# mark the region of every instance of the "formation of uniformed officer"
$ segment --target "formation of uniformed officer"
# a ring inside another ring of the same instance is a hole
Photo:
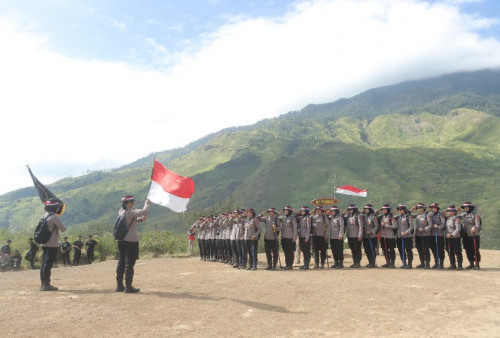
[[[292,206],[286,206],[278,213],[273,207],[257,216],[253,209],[239,210],[206,218],[202,217],[191,227],[198,231],[200,259],[228,263],[239,269],[256,270],[258,245],[262,227],[267,263],[267,270],[276,270],[279,259],[279,238],[284,252],[285,260],[284,271],[293,269],[295,242],[298,238],[299,245],[304,257],[300,270],[308,270],[311,257],[311,247],[314,254],[315,269],[324,268],[327,257],[327,247],[330,243],[334,263],[330,268],[343,268],[344,256],[344,237],[354,259],[350,268],[361,268],[362,248],[368,261],[367,268],[377,268],[378,245],[382,248],[385,264],[380,265],[385,268],[395,268],[397,246],[401,262],[401,268],[409,269],[413,268],[413,246],[416,246],[420,263],[416,268],[430,269],[431,251],[434,258],[434,269],[443,269],[446,251],[450,264],[449,269],[463,269],[462,242],[469,262],[467,269],[479,269],[480,258],[480,233],[482,226],[481,218],[475,212],[475,206],[467,201],[459,209],[452,205],[446,209],[446,214],[442,213],[438,203],[432,203],[428,211],[424,203],[419,203],[409,210],[405,204],[399,204],[394,212],[389,204],[384,204],[377,212],[371,204],[366,204],[360,213],[356,205],[350,204],[343,213],[336,205],[326,210],[318,205],[311,214],[308,206],[301,207],[295,215]]]

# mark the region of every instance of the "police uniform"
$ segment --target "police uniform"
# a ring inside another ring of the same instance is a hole
[[[89,239],[86,243],[87,257],[89,265],[90,264],[94,261],[94,250],[97,243],[96,241],[92,239],[92,240]]]
[[[363,225],[360,223],[358,209],[355,205],[349,205],[348,210],[353,210],[352,215],[350,212],[346,217],[346,221],[345,221],[347,229],[348,244],[352,254],[353,260],[353,264],[349,267],[354,268],[359,268],[362,257],[361,248],[361,242],[363,238]]]
[[[64,266],[69,265],[67,266],[71,265],[70,260],[71,243],[67,241],[63,241],[61,244],[61,249],[63,260],[63,262]]]
[[[423,203],[419,203],[416,207],[418,210],[422,210],[422,213],[412,216],[415,221],[415,245],[417,249],[419,257],[420,263],[416,268],[421,268],[430,269],[430,251],[432,244],[431,229],[431,225],[428,221],[425,212],[425,206]]]
[[[324,264],[326,259],[327,254],[326,249],[326,242],[328,238],[329,229],[330,225],[329,219],[324,214],[320,215],[317,214],[311,217],[311,229],[313,237],[315,269],[319,268],[320,256],[321,254],[321,268],[324,268]],[[317,206],[316,210],[324,210]]]
[[[438,208],[438,213],[431,212],[428,213],[427,218],[428,222],[431,227],[431,231],[432,243],[431,248],[435,261],[435,265],[431,268],[436,269],[442,269],[444,260],[445,250],[444,241],[445,217],[439,212],[439,206],[436,202],[431,205],[431,209],[432,207]]]
[[[237,243],[239,259],[239,263],[237,267],[239,269],[243,269],[246,267],[247,255],[246,246],[244,238],[245,232],[244,223],[244,219],[242,216],[243,210],[241,210],[240,209],[238,218],[236,220],[236,233],[235,235],[237,239]]]
[[[381,208],[387,210],[387,213],[380,216],[379,222],[381,229],[380,233],[381,237],[381,246],[386,260],[386,264],[382,265],[382,267],[395,268],[395,230],[397,229],[397,225],[393,224],[392,220],[392,216],[390,213],[391,208],[389,205],[385,205]]]
[[[294,242],[298,236],[297,229],[297,223],[295,218],[292,213],[293,209],[288,206],[283,210],[288,210],[290,215],[286,216],[284,215],[278,218],[279,223],[281,230],[281,241],[285,257],[285,269],[289,270],[293,269],[294,253]]]
[[[273,207],[266,212],[274,212],[273,216],[269,215],[265,217],[259,217],[260,221],[265,223],[264,240],[264,244],[267,262],[268,266],[265,270],[275,270],[278,259],[279,252],[278,243],[278,235],[280,231],[280,227],[278,223],[278,218],[276,215],[276,211]]]
[[[480,265],[479,264],[481,260],[480,247],[480,233],[482,226],[482,222],[480,216],[474,212],[475,207],[471,202],[467,202],[462,205],[462,208],[469,207],[469,212],[465,212],[461,214],[463,225],[463,243],[467,258],[469,262],[467,269],[473,269],[471,268],[479,269]]]
[[[448,250],[449,255],[450,265],[449,269],[463,269],[462,265],[463,261],[462,251],[460,239],[462,226],[462,221],[460,217],[456,215],[451,216],[446,219],[445,231],[446,243]],[[447,211],[456,213],[456,210],[454,206],[450,206],[452,207],[447,208]]]
[[[302,207],[301,209],[304,213],[304,215],[299,215],[297,221],[298,225],[299,247],[303,254],[303,258],[304,265],[299,268],[307,271],[309,268],[310,261],[311,255],[310,247],[311,225],[311,220],[309,215],[309,211],[308,207]]]
[[[231,255],[231,263],[234,269],[235,268],[239,265],[239,251],[237,243],[238,238],[237,237],[237,222],[234,218],[234,216],[231,216],[229,221],[230,227],[230,232],[229,239],[230,237]],[[237,211],[234,211],[233,214],[237,214]]]
[[[330,244],[334,261],[334,265],[330,268],[343,268],[344,255],[343,254],[343,238],[345,230],[345,222],[344,217],[340,214],[340,210],[335,206],[330,209],[338,214],[332,215],[330,219],[330,227],[329,232]]]
[[[258,240],[260,233],[259,219],[254,216],[249,218],[249,217],[245,220],[244,229],[244,236],[246,251],[248,254],[248,259],[249,265],[247,270],[257,270]],[[246,264],[247,254],[245,256],[244,266]]]
[[[363,208],[370,210],[369,214],[364,213],[359,215],[359,221],[360,225],[363,229],[363,247],[369,263],[365,267],[372,268],[376,267],[376,257],[375,250],[377,243],[377,234],[379,227],[378,221],[371,205],[368,205]]]
[[[34,260],[36,256],[36,254],[39,249],[38,245],[32,240],[30,238],[30,247],[29,251],[26,256],[27,259],[30,263],[31,269],[34,269]]]
[[[81,256],[81,251],[83,247],[84,246],[82,241],[78,240],[77,239],[74,243],[73,241],[73,250],[74,254],[73,259],[73,265],[78,267]]]
[[[402,205],[398,205],[398,210],[403,210],[406,212],[402,215],[400,214],[394,217],[393,223],[397,225],[396,235],[397,239],[397,245],[400,256],[402,263],[401,269],[402,268],[412,269],[413,253],[413,241],[412,234],[414,229],[412,217],[405,211],[407,211],[406,206]]]

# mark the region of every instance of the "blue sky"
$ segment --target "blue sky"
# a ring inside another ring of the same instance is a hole
[[[328,102],[351,96],[373,87],[448,73],[500,66],[500,1],[444,0],[440,1],[396,0],[233,1],[225,0],[143,1],[111,0],[0,0],[0,109],[3,125],[8,126],[0,135],[0,142],[11,145],[0,149],[0,156],[10,160],[1,167],[0,193],[31,185],[24,165],[29,164],[45,183],[91,170],[110,168],[125,164],[150,153],[182,146],[207,134],[226,127],[244,125],[299,109],[310,103]],[[41,130],[59,141],[57,153],[49,152]],[[121,147],[124,129],[134,141]]]

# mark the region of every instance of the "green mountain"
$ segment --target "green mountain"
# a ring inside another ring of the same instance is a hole
[[[112,228],[121,195],[129,192],[137,196],[147,196],[152,162],[154,156],[180,174],[192,176],[196,184],[196,191],[188,206],[193,212],[181,216],[161,207],[153,206],[145,229],[170,229],[184,231],[200,209],[214,208],[226,202],[231,207],[253,207],[257,210],[273,207],[279,208],[289,204],[298,207],[319,196],[329,198],[334,185],[349,184],[368,189],[369,199],[340,196],[341,207],[352,202],[360,204],[405,203],[411,205],[421,201],[429,204],[436,201],[445,206],[470,200],[476,203],[484,224],[484,247],[500,248],[500,230],[495,225],[500,216],[500,202],[496,198],[500,184],[500,86],[500,70],[486,70],[476,72],[460,73],[373,89],[353,97],[326,104],[310,105],[301,110],[261,121],[251,126],[227,129],[207,136],[182,148],[153,154],[118,169],[95,172],[80,177],[64,179],[51,185],[51,189],[68,204],[63,220],[74,229]],[[42,207],[33,188],[25,188],[0,196],[0,228],[19,230],[33,227],[42,212]]]

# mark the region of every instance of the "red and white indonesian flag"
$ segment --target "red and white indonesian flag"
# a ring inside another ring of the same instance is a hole
[[[335,191],[336,193],[348,195],[362,197],[367,197],[367,190],[365,189],[359,189],[353,186],[345,185],[346,186],[336,187],[334,188],[336,189]]]
[[[191,178],[180,176],[174,173],[155,160],[153,168],[151,185],[148,197],[150,201],[156,204],[167,207],[173,211],[178,212],[182,212],[186,211],[187,205],[191,196],[194,192],[194,182]]]

